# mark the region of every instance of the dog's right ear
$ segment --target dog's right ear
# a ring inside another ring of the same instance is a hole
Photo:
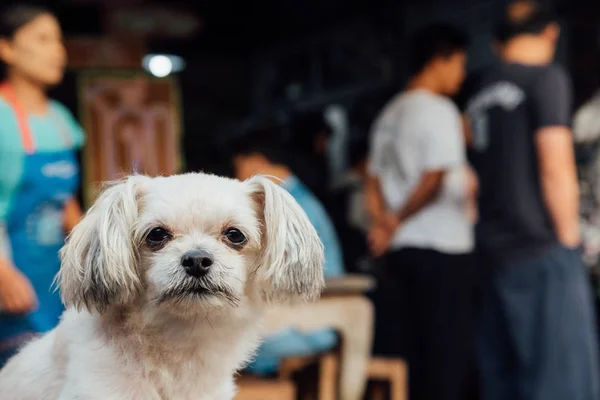
[[[141,290],[141,278],[137,267],[139,255],[133,241],[133,230],[139,214],[139,202],[142,184],[150,178],[143,176],[132,176],[124,180],[112,184],[102,193],[77,226],[73,229],[60,253],[62,264],[56,280],[60,289],[63,302],[67,307],[86,308],[90,311],[104,312],[111,304],[126,304],[135,298]]]
[[[261,280],[264,294],[267,300],[275,302],[292,301],[299,299],[311,300],[319,297],[324,285],[323,267],[324,261],[324,247],[316,231],[304,211],[292,196],[285,190],[266,177],[257,176],[247,181],[251,188],[252,197],[258,204],[263,222],[262,252],[257,276]]]

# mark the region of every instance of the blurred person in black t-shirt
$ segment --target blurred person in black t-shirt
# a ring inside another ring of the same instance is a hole
[[[476,233],[481,264],[489,273],[485,280],[480,354],[484,399],[593,400],[599,397],[598,349],[589,280],[577,249],[580,243],[578,220],[578,188],[571,130],[571,86],[564,69],[552,64],[560,29],[550,13],[534,2],[521,0],[510,4],[497,31],[497,49],[502,62],[480,74],[466,97],[467,137],[471,147],[471,160],[479,178],[479,221]]]

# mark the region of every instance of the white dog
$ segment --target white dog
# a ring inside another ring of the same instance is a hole
[[[133,176],[108,188],[73,231],[61,253],[62,265],[57,281],[67,309],[59,326],[48,334],[24,347],[0,373],[0,400],[229,400],[235,396],[234,374],[251,357],[259,342],[261,313],[268,302],[317,298],[323,286],[323,246],[304,212],[288,193],[266,178],[258,177],[242,182],[204,174],[186,174],[164,178]]]

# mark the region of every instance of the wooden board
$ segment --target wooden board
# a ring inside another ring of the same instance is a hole
[[[376,287],[376,282],[374,278],[368,275],[350,274],[338,278],[328,279],[326,281],[326,287],[322,294],[324,296],[356,294],[362,294],[372,290]]]
[[[174,174],[181,170],[181,109],[177,81],[173,78],[160,79],[151,77],[142,71],[119,72],[89,71],[80,73],[78,84],[81,121],[87,137],[84,153],[84,201],[88,206],[93,201],[102,182],[118,179],[134,172],[147,174],[153,176]]]

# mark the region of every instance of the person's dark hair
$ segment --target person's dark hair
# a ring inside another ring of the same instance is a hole
[[[460,51],[465,51],[468,46],[468,36],[461,30],[451,25],[441,24],[435,24],[427,27],[417,32],[411,40],[409,58],[409,71],[412,76],[420,72],[436,57],[450,57]]]
[[[52,11],[44,6],[29,4],[17,3],[19,4],[10,5],[1,9],[0,14],[0,38],[12,38],[19,29],[28,24],[37,18],[42,15],[48,14],[55,15]]]
[[[243,137],[236,139],[232,146],[232,156],[244,156],[260,154],[273,164],[287,165],[290,161],[290,156],[286,150],[278,135],[279,132],[277,128],[273,126],[263,127],[252,130],[243,135]]]
[[[501,21],[497,24],[495,32],[495,39],[499,42],[505,42],[517,36],[525,34],[540,34],[550,24],[556,21],[554,14],[547,8],[534,1],[528,0],[517,0],[507,6]],[[521,7],[518,11],[515,7]]]

